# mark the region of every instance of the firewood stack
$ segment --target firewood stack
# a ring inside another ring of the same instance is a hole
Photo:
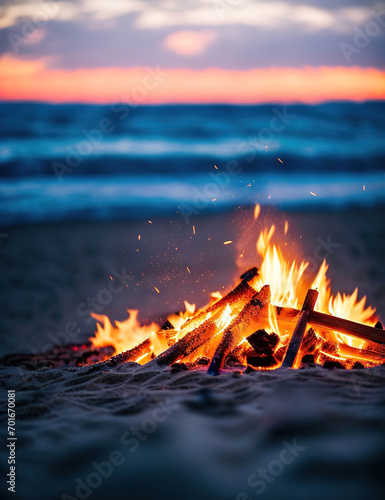
[[[301,310],[279,307],[275,308],[279,327],[288,330],[288,335],[284,339],[277,333],[260,328],[250,334],[250,324],[266,323],[271,296],[269,285],[264,285],[258,293],[248,283],[258,272],[257,268],[252,268],[241,276],[241,283],[232,291],[213,305],[187,321],[173,342],[169,337],[169,348],[149,361],[146,365],[153,367],[175,366],[182,363],[185,368],[190,360],[190,366],[204,365],[201,357],[193,355],[206,344],[213,344],[215,348],[208,365],[207,374],[218,375],[222,368],[247,364],[249,372],[256,369],[298,368],[306,364],[314,363],[345,368],[357,367],[361,364],[368,366],[385,362],[385,335],[379,322],[375,327],[314,311],[318,296],[318,291],[309,289]],[[336,332],[363,340],[367,347],[359,349],[337,341],[335,336]],[[227,307],[234,313],[230,322],[226,327],[220,328],[220,321]]]
[[[318,291],[309,288],[301,310],[271,305],[270,285],[266,284],[258,292],[250,283],[259,273],[255,266],[243,274],[240,283],[230,292],[212,305],[200,311],[186,321],[177,330],[168,320],[155,335],[161,344],[169,346],[157,355],[154,354],[154,337],[150,336],[133,348],[111,357],[111,346],[100,348],[100,355],[88,345],[77,346],[64,346],[59,349],[57,363],[55,359],[55,352],[50,352],[48,358],[34,354],[9,356],[2,360],[3,364],[22,366],[32,369],[50,366],[77,365],[96,363],[103,369],[109,369],[128,362],[141,362],[151,368],[160,369],[171,367],[172,371],[191,369],[206,369],[208,374],[216,376],[224,369],[269,370],[279,368],[299,368],[305,365],[318,364],[328,367],[351,368],[371,367],[385,362],[385,335],[380,321],[374,327],[319,312],[314,310],[318,299]],[[341,342],[335,334],[342,334],[352,339],[361,339],[360,348],[353,347],[354,342]],[[269,320],[272,309],[275,315],[278,331],[273,331]],[[70,354],[67,364],[65,351],[67,347]]]

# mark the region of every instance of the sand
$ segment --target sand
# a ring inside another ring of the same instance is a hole
[[[21,373],[9,368],[1,374],[3,387],[16,389],[17,413],[17,458],[16,495],[8,497],[29,500],[134,498],[140,500],[166,499],[241,500],[261,498],[270,499],[285,498],[303,500],[383,498],[383,476],[385,427],[384,398],[385,368],[381,366],[368,370],[327,370],[322,367],[247,374],[231,373],[213,377],[201,372],[185,372],[173,374],[130,364],[109,371],[86,368],[76,369],[45,369],[37,373]],[[267,470],[267,481],[260,478],[260,469]]]
[[[17,433],[17,493],[8,496],[25,500],[72,498],[247,500],[256,498],[323,499],[357,498],[382,499],[385,432],[384,397],[385,369],[381,366],[368,370],[329,370],[319,367],[305,369],[242,374],[238,372],[212,377],[203,372],[170,373],[129,364],[108,370],[91,367],[75,369],[43,369],[36,372],[1,367],[2,389],[16,389]],[[127,316],[126,308],[139,308],[142,320],[162,322],[169,313],[179,309],[184,299],[204,305],[211,291],[229,289],[242,268],[256,262],[252,250],[263,221],[250,222],[251,210],[195,218],[196,233],[177,216],[169,220],[131,221],[10,227],[1,246],[0,282],[2,313],[1,354],[39,351],[52,344],[53,339],[80,341],[92,334],[94,322],[87,322],[85,302],[114,281],[109,276],[129,270],[134,276],[99,312],[121,320]],[[317,260],[326,254],[317,247],[329,244],[328,259],[333,290],[351,293],[357,284],[384,320],[385,305],[384,280],[385,241],[382,236],[385,211],[352,210],[339,213],[271,213],[260,217],[274,221],[283,232],[284,220],[289,220],[287,251]],[[75,321],[81,332],[62,334]],[[246,250],[240,268],[234,264],[242,248]],[[5,478],[5,444],[1,450],[2,474]],[[2,415],[6,410],[6,393],[2,391]]]

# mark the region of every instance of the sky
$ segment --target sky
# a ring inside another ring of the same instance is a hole
[[[359,101],[385,98],[385,2],[366,0],[287,0],[277,1],[225,0],[78,0],[58,1],[0,0],[0,100],[40,100],[52,102],[86,102],[105,103],[122,101],[134,103],[196,103],[225,102],[232,103],[299,102],[314,103],[333,100],[350,99]]]

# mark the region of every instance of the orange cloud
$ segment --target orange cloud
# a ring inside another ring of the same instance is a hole
[[[366,69],[355,67],[306,67],[301,69],[287,68],[270,68],[239,71],[212,68],[203,70],[142,68],[101,68],[70,70],[58,69],[48,69],[44,61],[21,61],[14,58],[4,57],[0,60],[0,100],[35,100],[59,103],[71,102],[106,103],[121,101],[132,103],[268,103],[289,103],[294,102],[315,103],[331,100],[352,100],[385,99],[385,72],[372,68]]]
[[[215,34],[211,31],[205,31],[199,32],[186,30],[188,31],[179,31],[168,35],[164,42],[165,47],[178,54],[185,55],[195,55],[200,54],[205,51],[208,46],[215,40]]]

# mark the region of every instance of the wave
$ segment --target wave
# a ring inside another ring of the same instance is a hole
[[[60,182],[56,179],[49,178],[9,179],[0,184],[0,219],[3,225],[69,220],[120,219],[149,218],[153,216],[166,216],[176,213],[188,224],[197,215],[203,212],[227,210],[240,205],[251,205],[257,203],[279,207],[283,209],[317,209],[321,208],[338,209],[350,205],[369,207],[385,203],[385,173],[374,173],[338,174],[332,177],[328,174],[316,175],[310,174],[260,175],[250,176],[242,173],[232,174],[220,171],[209,176],[197,176],[179,179],[174,176],[152,176],[150,183],[147,176],[123,177],[110,176],[98,177],[69,177]]]

